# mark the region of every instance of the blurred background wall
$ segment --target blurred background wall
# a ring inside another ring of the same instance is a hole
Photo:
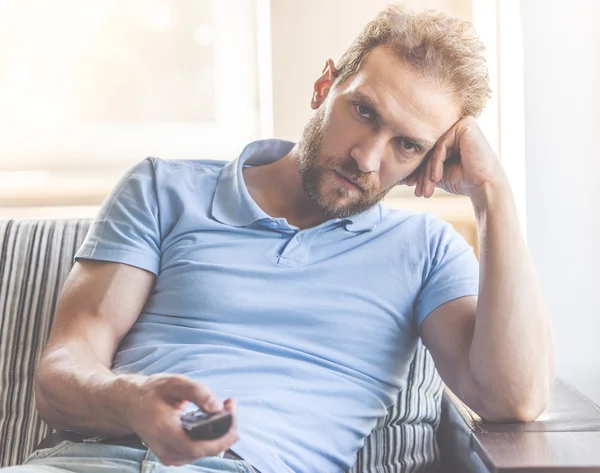
[[[600,404],[600,200],[598,186],[600,167],[600,152],[597,142],[600,132],[600,2],[593,0],[523,0],[522,5],[523,24],[526,144],[528,240],[552,316],[557,352],[558,374],[576,386],[596,402]]]

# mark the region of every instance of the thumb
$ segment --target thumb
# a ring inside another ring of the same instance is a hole
[[[176,382],[169,386],[169,393],[171,397],[175,397],[179,401],[188,401],[193,403],[201,409],[206,412],[214,413],[222,411],[224,407],[222,402],[205,386],[185,377],[179,377]]]

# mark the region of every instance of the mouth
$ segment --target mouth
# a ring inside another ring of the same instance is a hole
[[[345,176],[337,171],[333,170],[333,172],[338,181],[347,189],[356,191],[363,192],[366,190],[356,182]]]

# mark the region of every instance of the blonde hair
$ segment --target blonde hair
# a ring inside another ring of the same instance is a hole
[[[378,46],[385,46],[418,72],[429,78],[434,80],[456,97],[461,103],[462,116],[477,116],[481,113],[490,94],[488,71],[483,53],[485,49],[469,22],[464,21],[436,11],[409,12],[399,5],[389,5],[375,16],[365,27],[340,59],[336,73],[336,83],[341,83],[358,72],[364,60],[372,49]]]

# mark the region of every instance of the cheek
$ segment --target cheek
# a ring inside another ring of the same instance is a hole
[[[337,117],[335,114],[328,116],[329,120],[324,123],[325,127],[320,149],[321,163],[338,168],[342,167],[349,172],[355,172],[355,165],[351,156],[353,148],[360,140],[362,130],[352,118],[339,112]]]
[[[402,180],[406,178],[419,169],[422,160],[402,162],[394,158],[380,167],[380,174],[381,190],[386,189],[395,185]]]
[[[325,134],[324,139],[330,143],[335,143],[340,147],[353,141],[364,127],[342,106],[338,106],[334,104],[325,116],[324,125]]]

